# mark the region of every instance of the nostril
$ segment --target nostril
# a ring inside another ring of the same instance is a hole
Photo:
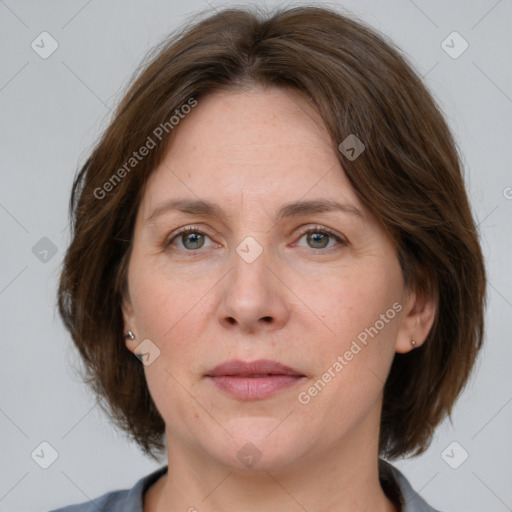
[[[268,316],[266,316],[261,319],[268,323],[270,323],[272,321],[272,317]]]

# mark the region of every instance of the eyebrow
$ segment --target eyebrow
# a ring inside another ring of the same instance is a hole
[[[276,216],[276,221],[280,221],[286,218],[290,218],[312,214],[337,211],[355,216],[364,221],[367,217],[355,206],[348,204],[326,199],[316,199],[312,200],[298,201],[286,203],[280,208]],[[154,223],[157,218],[162,215],[173,211],[177,211],[193,215],[211,216],[226,221],[228,217],[219,205],[205,200],[179,199],[174,199],[165,202],[157,207],[146,220],[147,223]]]

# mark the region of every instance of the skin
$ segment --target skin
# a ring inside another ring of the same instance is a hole
[[[218,91],[203,98],[176,128],[165,158],[150,176],[138,212],[128,273],[128,294],[123,303],[125,327],[137,335],[134,341],[126,340],[127,349],[135,353],[142,340],[149,339],[160,349],[160,356],[144,368],[151,396],[165,421],[169,471],[145,493],[144,511],[302,511],[391,511],[396,509],[382,491],[378,478],[378,437],[383,387],[395,352],[404,353],[423,343],[432,325],[435,307],[430,299],[405,289],[395,248],[377,219],[365,210],[345,175],[328,134],[317,112],[296,91],[253,88],[236,92]],[[278,361],[306,375],[299,384],[261,400],[241,401],[220,390],[204,375],[216,365],[232,358],[250,361],[263,358]],[[396,302],[403,307],[333,379],[304,406],[298,400],[298,393],[309,389],[349,347],[358,334],[374,324]],[[338,211],[311,213],[276,221],[276,213],[284,203],[308,199],[337,200],[358,209],[362,215]],[[217,203],[226,216],[198,215],[171,210],[147,221],[156,208],[172,198],[202,199]],[[250,235],[264,251],[250,264],[237,253],[236,247]],[[236,455],[250,441],[257,447],[262,458],[250,469]],[[172,237],[178,229],[189,226],[206,235],[202,238]],[[341,241],[329,235],[310,237],[304,231],[330,228]]]

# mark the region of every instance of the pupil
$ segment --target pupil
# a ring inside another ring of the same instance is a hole
[[[202,235],[197,233],[191,233],[186,235],[185,245],[187,248],[191,248],[193,249],[201,247],[203,244],[204,240],[201,239]]]
[[[317,245],[316,247],[324,248],[327,244],[327,237],[325,234],[319,233],[312,233],[314,234],[310,234],[310,241],[312,238],[313,244],[320,242],[320,246]],[[322,243],[322,238],[324,243]]]

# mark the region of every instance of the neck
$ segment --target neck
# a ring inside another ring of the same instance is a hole
[[[146,492],[144,504],[144,512],[170,512],[176,510],[192,512],[233,512],[243,510],[249,512],[258,511],[275,512],[284,510],[302,512],[306,510],[348,512],[360,511],[385,512],[396,512],[396,508],[383,492],[379,482],[377,441],[379,433],[368,436],[368,432],[357,431],[335,449],[330,448],[322,453],[311,454],[285,467],[266,469],[239,469],[226,466],[203,451],[176,439],[167,432],[168,460],[168,472]],[[374,439],[370,444],[367,439]]]

